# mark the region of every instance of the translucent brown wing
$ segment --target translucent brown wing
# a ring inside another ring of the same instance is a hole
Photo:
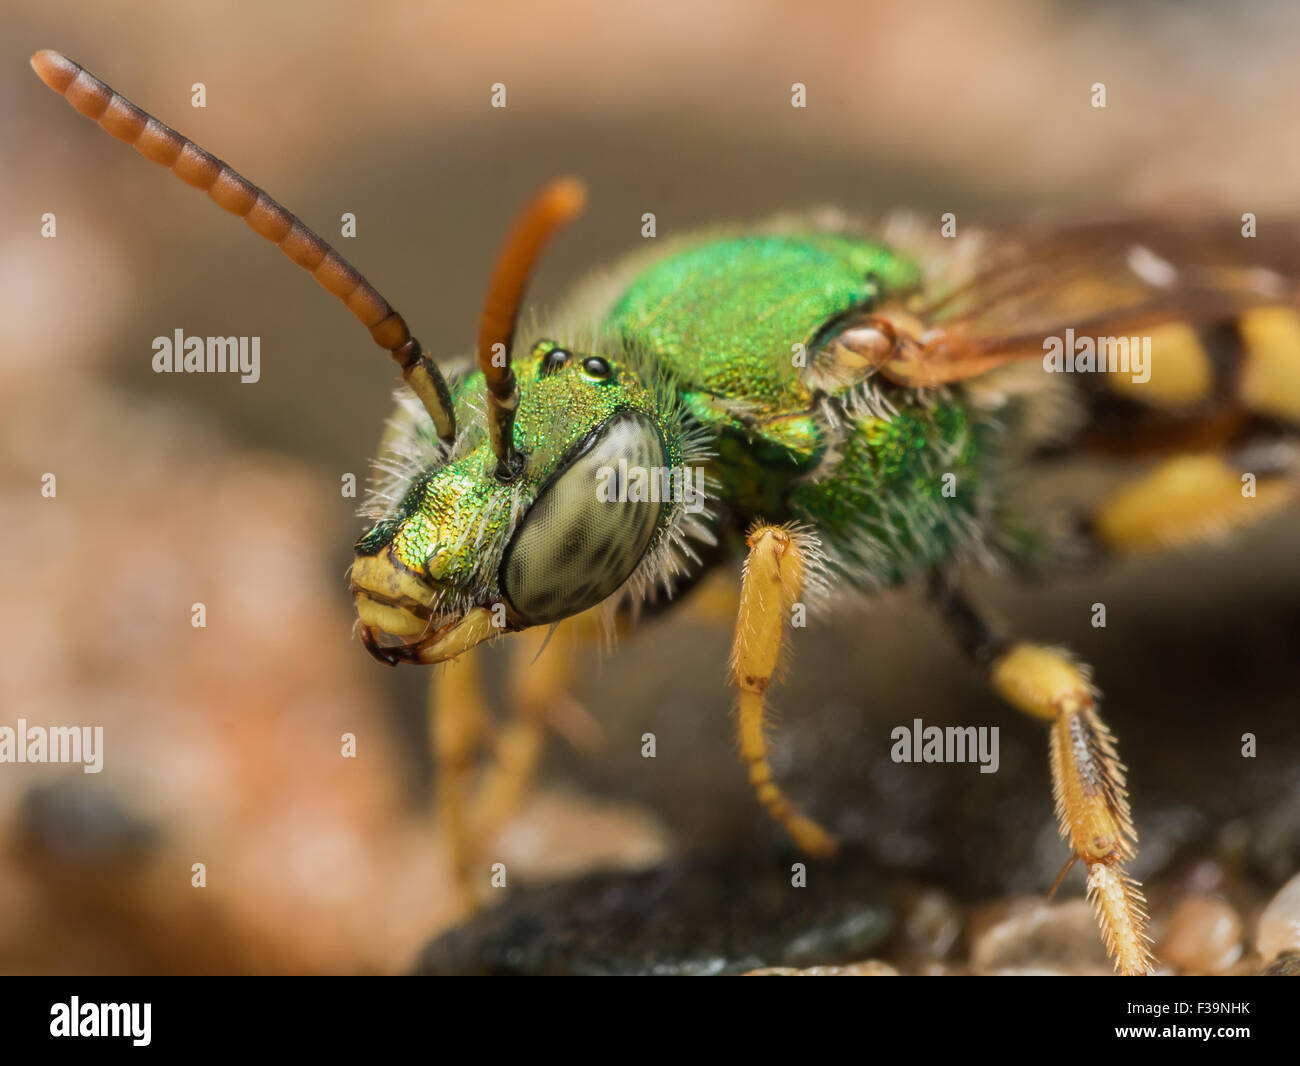
[[[1142,221],[1086,224],[989,239],[981,247],[973,269],[967,264],[946,277],[942,265],[931,274],[924,291],[902,304],[883,306],[843,323],[827,347],[840,346],[835,358],[871,365],[896,383],[925,387],[971,378],[1015,358],[1042,357],[1045,340],[1073,330],[1076,338],[1134,334],[1164,322],[1212,323],[1225,321],[1253,306],[1300,303],[1300,225],[1272,226],[1269,240],[1242,237],[1240,227]]]

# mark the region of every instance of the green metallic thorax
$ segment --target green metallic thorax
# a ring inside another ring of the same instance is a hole
[[[734,514],[741,520],[802,521],[813,527],[847,575],[864,584],[894,583],[948,556],[969,535],[975,516],[987,428],[970,417],[957,394],[925,396],[886,387],[883,393],[896,412],[885,419],[866,414],[846,416],[845,436],[835,440],[806,381],[807,358],[839,317],[914,288],[920,279],[916,266],[867,241],[838,235],[812,234],[792,236],[754,236],[703,243],[659,261],[633,281],[608,313],[605,324],[626,346],[672,374],[687,411],[716,432],[718,457],[711,470]]]
[[[877,299],[883,290],[894,291],[915,281],[915,270],[873,244],[831,235],[812,235],[800,237],[756,236],[710,242],[669,257],[642,274],[620,298],[606,320],[629,347],[641,347],[687,386],[687,395],[740,400],[760,414],[784,415],[809,409],[812,397],[793,365],[797,343],[810,350],[819,331],[836,316]]]

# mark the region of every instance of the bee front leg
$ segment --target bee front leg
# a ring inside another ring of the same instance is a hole
[[[804,535],[791,529],[759,524],[747,536],[749,552],[744,569],[737,625],[731,659],[732,682],[738,690],[737,726],[742,757],[749,769],[749,778],[759,801],[773,818],[781,824],[801,850],[815,857],[829,857],[837,848],[835,838],[813,820],[797,812],[773,780],[764,728],[766,690],[779,664],[786,617],[802,591],[807,552],[801,544]]]
[[[465,907],[471,911],[477,908],[483,888],[473,874],[477,853],[468,815],[467,795],[478,749],[488,724],[487,710],[483,701],[478,652],[471,650],[455,661],[434,668],[430,679],[428,701],[429,736],[435,775],[435,815],[440,831],[446,836],[455,881]]]
[[[454,877],[467,910],[475,910],[485,897],[487,880],[476,871],[485,849],[527,797],[545,748],[547,726],[563,734],[577,749],[592,751],[602,742],[600,728],[571,696],[577,654],[595,639],[596,620],[584,614],[557,629],[544,654],[547,629],[526,630],[512,638],[511,656],[506,674],[507,719],[498,727],[492,723],[484,697],[478,649],[434,669],[429,688],[429,728],[435,772],[435,816],[448,844]],[[476,788],[473,784],[485,746],[488,752]]]
[[[1113,736],[1096,712],[1098,693],[1090,682],[1088,669],[1062,650],[1002,639],[979,617],[963,596],[940,575],[935,577],[930,590],[967,653],[988,670],[995,690],[1013,707],[1051,723],[1050,756],[1056,806],[1061,834],[1074,852],[1068,866],[1081,859],[1088,867],[1087,888],[1110,956],[1121,975],[1149,974],[1153,963],[1146,931],[1147,914],[1140,884],[1125,873],[1122,864],[1135,856],[1137,839],[1130,812],[1123,765],[1119,760]]]
[[[506,675],[507,720],[494,736],[493,756],[474,799],[470,822],[474,838],[486,842],[492,840],[526,800],[545,750],[548,728],[562,734],[574,748],[588,753],[598,749],[603,739],[600,727],[572,695],[577,679],[578,657],[598,640],[600,623],[594,611],[567,620],[554,629],[539,627],[522,631],[511,638],[511,656]]]

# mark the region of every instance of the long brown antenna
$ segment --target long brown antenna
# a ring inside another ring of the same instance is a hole
[[[513,427],[519,399],[518,385],[510,363],[510,351],[527,281],[543,248],[558,230],[580,214],[586,202],[586,187],[579,179],[564,176],[549,183],[517,216],[496,261],[483,308],[478,339],[477,358],[487,388],[489,441],[498,460],[498,477],[508,481],[517,474],[517,458],[513,441]]]
[[[455,418],[449,390],[438,368],[422,351],[403,319],[366,279],[333,248],[275,200],[204,149],[136,106],[76,63],[54,50],[41,50],[29,60],[39,77],[77,110],[154,162],[166,167],[187,184],[203,190],[222,208],[244,219],[253,231],[270,241],[344,303],[350,312],[368,329],[377,344],[391,353],[402,368],[402,375],[432,417],[438,436],[447,444],[455,439]]]

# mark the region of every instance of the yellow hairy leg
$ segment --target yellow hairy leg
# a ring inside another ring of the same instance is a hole
[[[469,910],[476,908],[487,881],[474,878],[475,842],[470,825],[467,803],[469,781],[480,742],[488,725],[487,711],[482,698],[478,652],[469,652],[452,662],[434,669],[430,680],[428,709],[430,739],[435,775],[435,813],[440,829],[447,839],[454,876],[464,904]]]
[[[1051,722],[1051,764],[1057,812],[1062,836],[1069,842],[1075,857],[1088,865],[1087,887],[1109,952],[1120,974],[1137,975],[1149,973],[1153,962],[1145,929],[1147,917],[1141,886],[1124,872],[1122,864],[1135,856],[1136,836],[1130,814],[1123,764],[1119,760],[1112,735],[1095,711],[1096,696],[1085,671],[1061,651],[1022,643],[1013,645],[992,661],[991,675],[995,689],[1013,707]]]
[[[735,638],[731,658],[732,681],[738,691],[738,727],[741,755],[749,769],[749,778],[763,807],[783,826],[801,850],[816,857],[826,857],[836,852],[836,840],[814,821],[800,814],[773,781],[764,729],[765,694],[779,662],[786,619],[802,590],[806,561],[799,532],[760,524],[747,535],[749,553],[745,564]]]
[[[682,601],[676,612],[677,617],[691,619],[703,625],[732,627],[735,623],[739,600],[739,590],[734,575],[721,568],[704,577],[690,596]]]
[[[572,696],[580,653],[599,639],[599,621],[593,610],[566,621],[553,630],[543,626],[521,632],[511,641],[511,655],[506,677],[507,722],[495,733],[492,762],[487,768],[474,802],[470,823],[476,841],[490,841],[521,806],[530,789],[545,748],[547,726],[562,734],[575,748],[592,752],[603,740],[599,726]]]
[[[595,638],[596,622],[585,614],[558,628],[544,654],[540,655],[548,630],[528,630],[514,638],[507,674],[507,719],[499,729],[493,726],[484,697],[480,650],[474,649],[432,672],[429,691],[429,728],[436,779],[435,812],[439,827],[447,841],[454,875],[466,907],[474,910],[485,898],[487,880],[474,875],[482,847],[491,840],[519,806],[529,790],[544,748],[547,724],[564,734],[576,747],[590,749],[600,744],[599,728],[569,694],[578,648]],[[485,742],[489,745],[489,758],[476,790],[472,782]]]

